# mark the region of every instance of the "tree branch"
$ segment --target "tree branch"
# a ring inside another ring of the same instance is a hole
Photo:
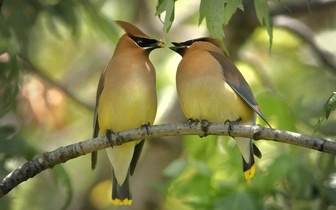
[[[63,147],[61,147],[51,152],[46,152],[41,156],[24,164],[20,167],[9,174],[0,181],[0,198],[24,181],[28,180],[44,170],[48,168],[53,168],[56,164],[64,163],[69,160],[92,152],[106,148],[115,146],[132,141],[140,139],[161,137],[166,136],[191,135],[205,135],[204,128],[206,125],[207,129],[206,135],[228,135],[228,125],[213,123],[178,123],[174,124],[169,124],[150,126],[148,128],[148,132],[144,129],[140,128],[119,132],[111,136],[111,142],[108,141],[104,135],[93,139],[80,142]],[[327,153],[336,154],[336,142],[334,142],[297,133],[267,128],[262,127],[258,125],[252,126],[236,125],[232,127],[231,136],[235,136],[252,138],[256,140],[262,139],[269,140],[296,145]]]

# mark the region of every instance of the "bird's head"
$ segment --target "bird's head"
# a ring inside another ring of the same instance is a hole
[[[118,20],[114,22],[120,26],[120,27],[124,29],[126,37],[130,38],[138,47],[144,49],[144,50],[149,52],[157,48],[161,48],[165,47],[165,43],[159,40],[154,39],[150,37],[143,32],[135,26],[127,22]]]
[[[188,49],[194,45],[196,43],[210,43],[220,48],[221,48],[221,44],[219,40],[209,37],[200,37],[202,38],[193,39],[182,42],[173,42],[171,43],[175,46],[169,47],[169,48],[174,51],[178,53],[182,56],[183,56],[187,49]]]

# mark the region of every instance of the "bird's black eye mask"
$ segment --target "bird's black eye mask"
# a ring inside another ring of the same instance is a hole
[[[143,37],[129,36],[139,47],[145,48],[157,45],[158,41],[154,39],[151,39]]]
[[[206,38],[201,38],[197,39],[194,39],[183,42],[178,43],[174,42],[173,44],[178,47],[179,46],[191,46],[193,43],[198,42],[206,42],[210,41]]]

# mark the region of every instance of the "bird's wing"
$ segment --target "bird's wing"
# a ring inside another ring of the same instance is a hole
[[[106,67],[102,73],[100,77],[98,86],[96,96],[96,104],[94,113],[93,128],[93,138],[98,137],[99,131],[98,114],[99,99],[104,87],[105,75],[107,67]],[[97,151],[93,152],[92,151],[91,160],[91,169],[94,170],[96,166],[98,157],[98,155]]]
[[[143,140],[140,141],[135,147],[132,159],[130,165],[130,175],[133,175],[135,169],[140,156],[142,151],[143,146],[145,142],[144,138]]]
[[[241,73],[233,63],[223,54],[217,52],[209,51],[210,54],[219,62],[222,67],[223,73],[224,76],[226,81],[230,86],[248,105],[264,120],[267,125],[271,128],[271,126],[267,121],[265,117],[262,113],[256,101],[248,84]]]

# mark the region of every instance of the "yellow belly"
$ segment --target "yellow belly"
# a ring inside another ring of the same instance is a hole
[[[215,66],[207,66],[207,69],[202,69],[203,66],[189,68],[193,70],[183,70],[177,72],[177,90],[182,109],[187,118],[191,118],[200,120],[204,119],[213,122],[222,123],[228,120],[232,121],[241,118],[240,124],[249,124],[253,123],[254,116],[254,112],[250,106],[225,82],[224,77],[219,70],[215,70],[211,68],[219,68],[221,67],[213,65]]]
[[[139,127],[144,124],[149,123],[153,124],[155,118],[157,106],[156,95],[155,90],[148,89],[137,86],[133,83],[133,87],[125,85],[124,87],[114,88],[109,89],[111,90],[104,89],[101,95],[99,103],[98,112],[98,120],[101,132],[105,135],[106,129],[110,129],[115,132],[126,130]]]
[[[153,124],[155,118],[157,107],[157,100],[155,87],[155,82],[152,84],[144,84],[141,78],[134,77],[127,81],[123,80],[124,81],[119,80],[111,81],[104,89],[100,97],[98,108],[98,121],[100,128],[101,135],[105,135],[107,129],[117,132],[140,127],[140,126],[148,123]],[[126,178],[129,170],[129,166],[133,156],[135,145],[140,141],[134,141],[114,147],[106,149],[107,154],[115,172],[115,175],[119,185],[122,185]]]

